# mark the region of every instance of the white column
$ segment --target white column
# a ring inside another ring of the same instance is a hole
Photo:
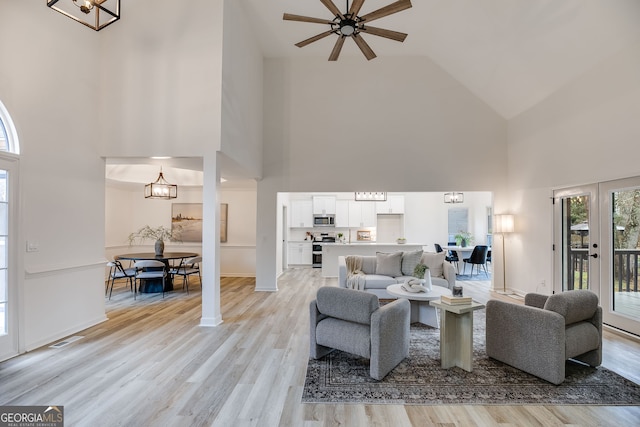
[[[212,155],[206,155],[203,159],[203,188],[202,192],[203,206],[203,225],[202,248],[203,255],[202,268],[202,314],[200,326],[216,326],[222,323],[220,300],[220,212],[218,193],[218,187],[220,180],[220,175],[216,152]]]

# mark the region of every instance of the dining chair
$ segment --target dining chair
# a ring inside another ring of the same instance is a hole
[[[477,272],[479,275],[479,269],[481,265],[484,269],[485,273],[488,277],[488,272],[486,266],[487,258],[488,246],[484,245],[476,245],[471,254],[468,258],[464,258],[463,274],[466,274],[466,265],[471,263],[471,276],[473,276],[473,270],[475,264]]]
[[[134,299],[136,298],[136,294],[138,287],[138,281],[142,280],[161,279],[162,281],[162,294],[164,299],[165,288],[165,284],[168,274],[165,264],[161,261],[153,260],[142,260],[134,262],[134,266],[137,271],[135,276],[134,289]]]
[[[124,268],[119,260],[115,260],[107,263],[107,267],[110,269],[109,274],[109,278],[107,282],[107,286],[105,292],[105,297],[108,293],[110,299],[111,299],[113,287],[116,280],[125,279],[129,282],[130,290],[133,291],[135,275],[136,271],[135,268]]]
[[[456,251],[449,250],[448,249],[446,257],[445,255],[445,260],[451,263],[456,267],[456,271],[459,272],[458,265],[459,259],[458,255]],[[437,253],[443,252],[444,251],[441,245],[435,242],[434,246],[435,248]]]
[[[173,276],[183,276],[183,290],[186,286],[187,294],[189,293],[188,284],[188,276],[197,274],[199,278],[201,287],[202,287],[201,276],[199,265],[202,261],[202,256],[197,256],[185,260],[176,268],[172,268],[169,273]]]

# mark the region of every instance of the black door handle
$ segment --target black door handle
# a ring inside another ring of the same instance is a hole
[[[598,254],[596,253],[592,254],[589,255],[589,256],[594,258],[598,258]]]

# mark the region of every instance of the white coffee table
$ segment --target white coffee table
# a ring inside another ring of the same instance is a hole
[[[439,323],[438,314],[436,308],[430,305],[430,301],[439,300],[441,296],[445,295],[452,296],[450,289],[439,286],[432,286],[432,290],[426,294],[422,292],[418,293],[407,292],[402,289],[402,284],[395,284],[387,287],[386,290],[390,295],[400,298],[404,298],[409,300],[411,304],[411,322],[418,322],[432,327],[439,328]]]

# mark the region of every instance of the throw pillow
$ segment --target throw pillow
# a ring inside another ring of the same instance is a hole
[[[416,266],[419,264],[424,250],[415,250],[417,251],[403,252],[402,256],[401,271],[404,276],[412,276]]]
[[[443,264],[445,261],[446,252],[441,252],[439,253],[424,253],[421,260],[429,268],[431,277],[438,277],[442,278],[444,274],[443,269]]]
[[[401,265],[403,252],[399,251],[394,253],[384,253],[376,252],[376,274],[394,277],[402,276]]]

